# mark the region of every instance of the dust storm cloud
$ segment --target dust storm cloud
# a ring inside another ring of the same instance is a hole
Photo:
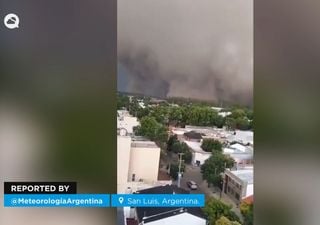
[[[251,104],[252,100],[253,80],[253,0],[203,0],[199,1],[189,0],[163,0],[159,1],[141,0],[132,1],[118,0],[118,61],[128,71],[126,91],[161,96],[189,97],[199,99],[218,101],[228,101],[240,103]]]

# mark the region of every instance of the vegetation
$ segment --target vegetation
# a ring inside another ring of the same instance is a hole
[[[242,225],[238,222],[236,221],[230,221],[227,217],[221,216],[223,217],[219,217],[221,218],[217,220],[214,225]]]
[[[190,164],[192,160],[192,154],[189,148],[186,143],[178,141],[177,136],[178,135],[174,135],[170,137],[167,142],[167,150],[177,154],[179,153],[183,153],[182,159],[183,159],[185,163]]]
[[[207,198],[205,206],[203,209],[204,214],[206,215],[211,225],[215,225],[218,221],[220,222],[217,224],[224,224],[224,219],[220,220],[221,221],[218,220],[222,217],[226,217],[229,221],[235,221],[240,222],[239,217],[232,211],[231,210],[232,207],[229,205],[227,205],[221,201],[212,197],[208,199]]]
[[[167,149],[168,151],[172,151],[172,147],[174,143],[178,141],[178,139],[177,135],[173,135],[171,136],[170,136],[167,142]]]
[[[211,157],[205,161],[205,163],[201,166],[201,170],[204,181],[205,180],[210,184],[212,184],[222,189],[222,180],[221,173],[223,173],[224,172],[226,168],[231,168],[233,167],[235,162],[234,159],[221,153],[217,152],[214,152]]]
[[[240,204],[240,210],[242,215],[244,219],[244,225],[253,225],[253,204],[249,204],[244,202]]]
[[[124,109],[122,108],[128,109],[130,104],[130,100],[128,96],[124,95],[118,95],[117,98],[117,109]]]
[[[160,143],[165,143],[167,140],[168,136],[166,127],[156,121],[155,118],[147,116],[141,119],[140,122],[141,125],[136,128],[135,131],[136,135],[139,135],[147,137],[151,140]]]
[[[201,147],[204,151],[209,152],[222,152],[222,147],[223,147],[221,142],[217,140],[213,139],[204,139],[202,144]]]
[[[132,97],[130,102],[130,97],[123,95],[118,95],[118,101],[117,105],[118,109],[127,108],[132,116],[136,116],[139,120],[147,116],[154,117],[158,123],[165,125],[171,125],[183,127],[186,125],[203,126],[214,126],[221,128],[224,126],[231,130],[237,129],[246,130],[253,129],[253,111],[250,109],[238,106],[228,109],[232,113],[225,118],[219,115],[217,111],[211,108],[211,105],[204,102],[189,102],[177,101],[178,105],[176,103],[172,105],[165,103],[161,103],[157,105],[149,106],[150,98],[146,97]],[[143,102],[146,106],[144,108],[139,105],[139,102]]]
[[[178,178],[179,168],[179,164],[171,164],[170,169],[169,175],[173,178],[171,179],[177,180]],[[183,163],[181,166],[181,172],[184,172],[185,170],[185,166]]]

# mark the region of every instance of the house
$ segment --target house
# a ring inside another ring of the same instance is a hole
[[[228,147],[223,148],[223,153],[226,155],[228,155],[234,159],[236,163],[236,167],[237,169],[248,166],[253,164],[253,148],[250,146],[244,146],[240,144],[236,143],[236,144],[231,145]]]
[[[184,141],[188,146],[192,153],[192,161],[191,161],[193,165],[195,165],[199,166],[203,164],[204,164],[205,160],[207,160],[212,154],[211,152],[207,152],[202,149],[201,146],[201,142],[188,141]]]
[[[200,142],[202,138],[202,135],[200,133],[193,131],[188,131],[190,132],[185,132],[184,135],[185,140],[190,141],[196,142]]]
[[[133,213],[131,213],[132,218],[130,218],[131,224],[135,224],[132,220],[136,221],[135,225],[136,224],[153,225],[176,225],[180,224],[187,225],[206,225],[207,221],[200,207],[196,207],[190,208],[186,207],[184,208],[180,207],[174,208],[176,207],[138,207],[133,209],[132,207]],[[168,185],[164,186],[160,186],[139,191],[137,194],[189,194],[189,191],[185,190],[174,185]]]
[[[242,200],[252,195],[253,195],[253,191],[254,187],[253,182],[253,167],[249,168],[247,168],[240,170],[232,171],[228,169],[225,170],[224,176],[224,180],[223,189],[224,193],[228,195],[236,204],[240,204]]]

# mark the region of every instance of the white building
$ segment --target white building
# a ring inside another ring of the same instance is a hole
[[[131,144],[130,159],[128,177],[129,181],[141,181],[152,182],[157,181],[158,177],[159,168],[160,154],[160,149],[154,142],[150,141],[145,141],[133,140]]]
[[[252,146],[254,142],[253,140],[254,136],[253,131],[248,131],[236,130],[235,133],[236,134],[232,133],[227,136],[227,140],[229,143],[234,142],[238,142],[243,144],[246,145],[248,144]]]
[[[137,118],[130,115],[128,111],[126,110],[118,110],[117,113],[117,128],[119,129],[123,128],[126,130],[128,134],[132,134],[133,132],[133,128],[139,125],[141,125],[140,124]]]
[[[235,166],[239,169],[253,164],[253,149],[245,146],[244,145],[245,149],[244,151],[238,150],[240,149],[230,147],[226,148],[223,148],[223,152],[225,155],[229,155],[231,157],[235,160],[236,164]]]
[[[129,136],[124,135],[122,136],[118,135],[117,138],[117,189],[118,193],[124,193],[128,185],[128,175],[130,162],[131,142],[131,137]]]
[[[219,112],[218,115],[224,117],[228,116],[232,114],[231,112]]]
[[[254,186],[253,181],[253,167],[248,168],[250,167],[240,170],[232,171],[228,169],[225,170],[224,177],[224,182],[223,189],[224,193],[228,195],[236,204],[238,204],[245,198],[253,195]]]
[[[192,153],[192,161],[191,161],[193,165],[197,165],[199,166],[203,164],[204,164],[205,160],[206,160],[212,155],[211,152],[207,152],[202,149],[201,146],[201,142],[188,141],[184,141],[188,146],[190,149]]]
[[[160,148],[153,142],[146,139],[142,137],[132,137],[127,135],[124,129],[120,129],[119,135],[117,137],[117,193],[131,193],[139,190],[153,187],[163,185],[171,184],[172,180],[169,178],[164,178],[159,170],[160,152]]]

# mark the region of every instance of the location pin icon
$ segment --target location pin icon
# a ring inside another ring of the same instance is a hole
[[[123,197],[119,197],[119,199],[118,199],[121,205],[123,203],[124,199]]]

